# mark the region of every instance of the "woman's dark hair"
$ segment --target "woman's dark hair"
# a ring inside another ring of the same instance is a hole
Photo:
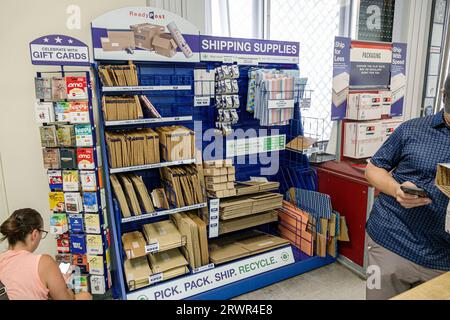
[[[1,224],[0,228],[0,232],[3,236],[0,241],[8,240],[9,245],[14,245],[18,242],[22,242],[26,240],[27,235],[35,230],[39,230],[43,228],[43,220],[41,215],[36,210],[27,208],[14,211],[12,215],[5,221]]]

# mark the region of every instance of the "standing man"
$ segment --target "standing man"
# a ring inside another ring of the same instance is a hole
[[[450,163],[450,75],[446,80],[443,95],[445,109],[433,116],[416,119],[403,123],[373,157],[367,167],[366,176],[368,181],[381,192],[375,203],[366,227],[368,235],[368,274],[366,296],[367,300],[382,300],[391,298],[417,285],[430,280],[450,270],[450,234],[445,232],[445,221],[446,211],[449,199],[434,185],[437,163]],[[420,197],[407,194],[401,190],[401,186],[422,188],[426,191],[428,197]],[[377,273],[382,277],[376,281]]]

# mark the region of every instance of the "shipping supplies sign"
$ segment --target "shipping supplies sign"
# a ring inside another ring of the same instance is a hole
[[[61,35],[47,35],[36,39],[30,43],[30,52],[32,64],[37,65],[85,66],[90,66],[88,46],[79,40],[69,36]]]
[[[190,22],[168,11],[151,7],[127,7],[108,12],[94,19],[91,23],[94,55],[94,59],[105,60],[128,60],[151,61],[182,62],[199,62],[199,30]]]
[[[392,97],[391,116],[399,116],[403,115],[404,103],[404,99],[406,91],[406,68],[407,48],[407,44],[403,43],[393,43],[392,50],[391,80],[391,91]]]
[[[351,67],[350,62],[350,56],[351,38],[337,37],[335,39],[334,51],[333,72],[332,95],[332,105],[331,120],[337,120],[345,118],[347,106],[347,97],[349,92]]]
[[[200,35],[200,57],[202,61],[216,61],[226,63],[234,63],[251,65],[261,63],[299,64],[299,58],[300,46],[299,42],[294,42],[236,38],[209,36]]]
[[[363,42],[353,41],[350,53],[351,68],[350,79],[350,86],[353,87],[374,89],[375,88],[388,88],[391,79],[390,78],[392,58],[392,45],[388,44],[369,43]]]
[[[291,246],[270,252],[232,263],[206,271],[158,285],[153,286],[127,295],[127,299],[132,300],[177,300],[190,297],[254,276],[295,263]]]

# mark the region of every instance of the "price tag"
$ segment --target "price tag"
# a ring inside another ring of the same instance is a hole
[[[159,244],[160,243],[157,242],[153,243],[146,245],[145,250],[147,254],[150,253],[158,252],[159,250]]]
[[[234,63],[233,57],[229,57],[225,56],[223,58],[223,63],[225,64],[229,63],[227,64],[230,64]]]
[[[212,238],[218,237],[219,233],[219,210],[220,200],[218,199],[212,199],[210,200],[209,213],[209,237]]]
[[[157,273],[159,274],[155,274],[149,277],[149,283],[151,284],[155,284],[155,283],[163,281],[163,273]]]
[[[203,266],[193,269],[193,272],[194,274],[206,271],[214,268],[216,266],[213,263]]]
[[[194,99],[194,106],[197,107],[209,106],[210,104],[210,97],[208,96],[196,96]]]

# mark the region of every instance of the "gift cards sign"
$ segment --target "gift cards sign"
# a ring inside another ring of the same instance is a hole
[[[79,40],[68,36],[55,34],[57,35],[49,35],[43,36],[34,40],[30,43],[30,52],[32,64],[37,65],[41,65],[88,66],[90,65],[89,56],[89,51],[87,45]]]

